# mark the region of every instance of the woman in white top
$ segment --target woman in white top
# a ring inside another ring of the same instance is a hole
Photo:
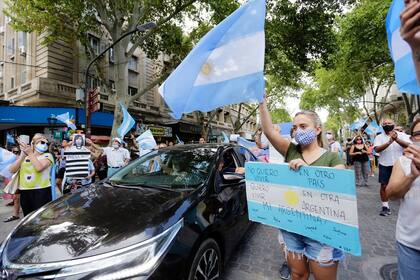
[[[400,206],[396,228],[397,251],[398,257],[398,276],[399,280],[404,280],[419,279],[420,271],[420,179],[420,118],[413,122],[410,132],[413,144],[406,149],[404,155],[395,163],[390,180],[389,184],[386,189],[386,195],[391,199],[400,199]]]

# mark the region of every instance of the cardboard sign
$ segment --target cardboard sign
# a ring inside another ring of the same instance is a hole
[[[270,164],[255,162],[246,162],[246,185],[249,219],[258,222],[305,236],[357,256],[361,256],[361,249],[359,233],[355,182],[354,171],[346,170],[322,167],[301,167],[299,171],[292,171],[287,164]]]

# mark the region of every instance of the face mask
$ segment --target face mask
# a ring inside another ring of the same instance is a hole
[[[119,147],[119,145],[118,144],[114,144],[112,145],[114,149],[118,149]]]
[[[317,137],[316,133],[314,129],[311,129],[303,130],[299,128],[296,132],[295,138],[297,143],[300,145],[308,145],[315,141],[316,137]]]
[[[381,127],[385,130],[384,131],[388,133],[389,132],[393,131],[394,129],[394,125],[385,125]]]
[[[333,139],[333,135],[329,133],[327,133],[326,136],[327,140],[332,140]]]
[[[45,144],[38,143],[37,145],[36,143],[35,150],[39,152],[39,153],[43,153],[47,151],[48,150],[48,146],[49,145]]]

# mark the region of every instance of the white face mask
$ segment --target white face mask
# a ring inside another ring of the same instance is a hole
[[[45,144],[38,143],[37,145],[36,143],[35,150],[36,150],[40,153],[43,153],[47,151],[48,150],[48,146],[49,145]]]
[[[118,144],[114,144],[111,146],[115,149],[118,149],[119,147],[119,145]]]

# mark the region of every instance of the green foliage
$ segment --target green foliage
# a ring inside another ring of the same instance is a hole
[[[292,120],[292,119],[290,115],[286,109],[282,108],[278,108],[270,111],[273,123],[278,123],[291,122]]]

